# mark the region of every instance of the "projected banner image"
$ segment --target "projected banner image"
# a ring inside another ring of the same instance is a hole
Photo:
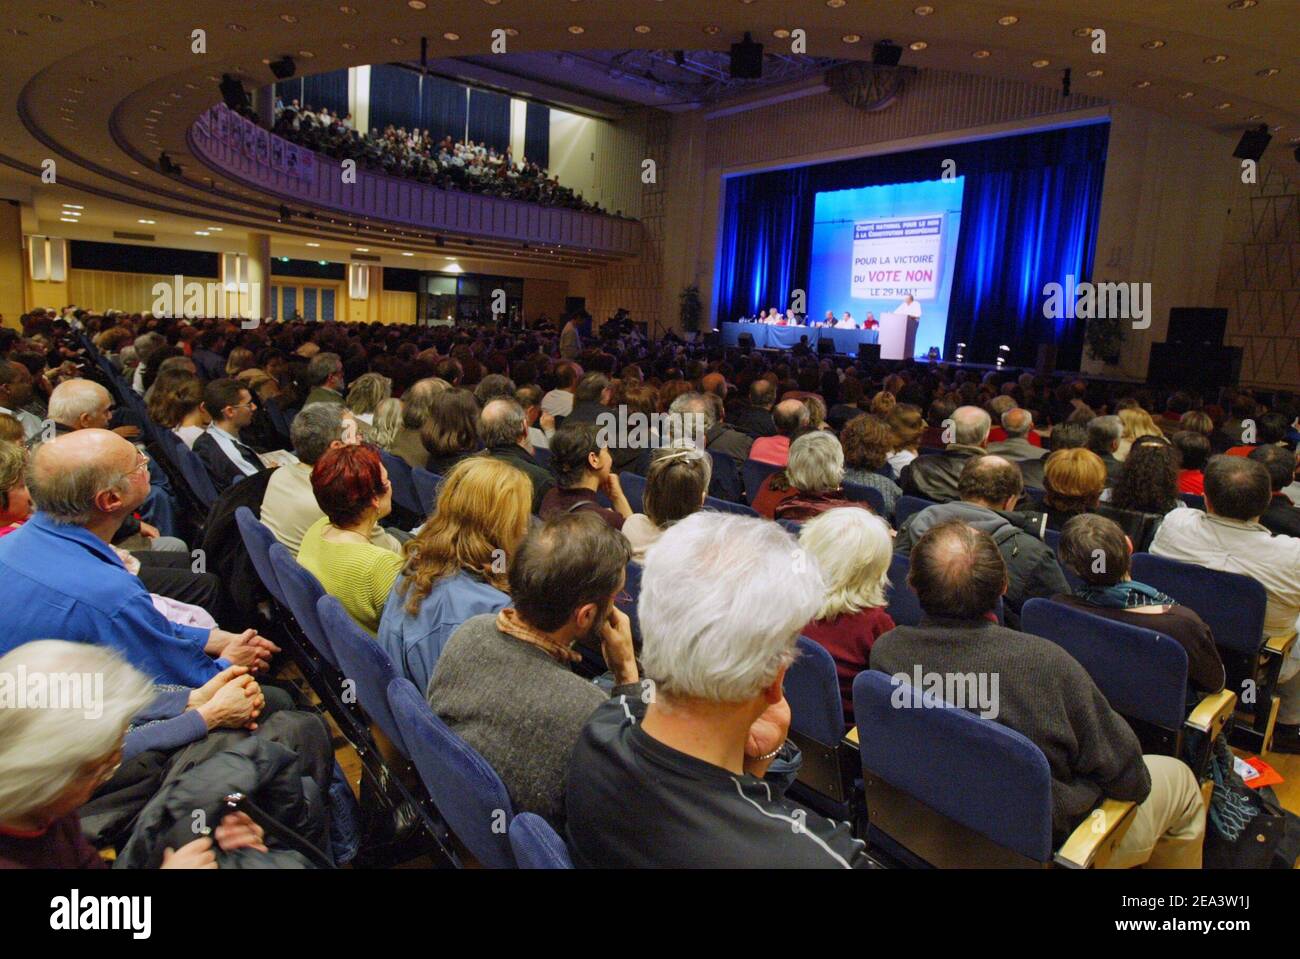
[[[820,320],[829,309],[840,319],[846,310],[860,326],[870,315],[879,321],[883,314],[904,313],[919,319],[913,354],[922,356],[933,346],[942,350],[947,327],[949,304],[956,256],[964,180],[959,177],[953,180],[892,184],[816,194],[812,252],[809,276],[809,314]]]

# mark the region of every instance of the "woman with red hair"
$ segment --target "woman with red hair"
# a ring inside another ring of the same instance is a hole
[[[311,483],[317,502],[325,515],[305,532],[298,556],[299,563],[315,575],[326,592],[338,599],[357,623],[375,636],[386,601],[404,562],[399,555],[371,543],[371,536],[380,520],[389,515],[392,508],[392,488],[377,449],[368,445],[336,447],[320,457],[312,468]]]

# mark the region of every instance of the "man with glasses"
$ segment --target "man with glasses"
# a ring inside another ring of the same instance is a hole
[[[226,378],[209,383],[204,390],[204,405],[212,420],[206,431],[195,439],[192,449],[202,460],[218,492],[222,492],[238,481],[255,474],[263,468],[257,452],[241,440],[241,431],[251,423],[256,405],[249,390],[238,380]]]
[[[200,687],[229,664],[244,665],[255,671],[265,669],[277,647],[251,630],[238,634],[171,623],[155,608],[147,585],[129,573],[110,544],[122,521],[136,510],[148,494],[148,459],[126,440],[106,430],[84,428],[38,446],[28,473],[29,492],[38,511],[19,529],[0,540],[0,577],[6,585],[5,629],[0,632],[0,656],[24,642],[51,637],[114,648],[155,682]]]

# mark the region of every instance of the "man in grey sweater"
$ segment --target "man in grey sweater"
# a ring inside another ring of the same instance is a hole
[[[564,792],[570,756],[587,719],[608,697],[599,687],[572,672],[571,664],[581,658],[572,648],[578,643],[598,645],[614,678],[613,696],[642,696],[628,617],[613,605],[623,587],[631,550],[624,536],[587,511],[560,515],[532,531],[515,554],[508,573],[512,605],[499,613],[473,616],[453,633],[439,659],[426,694],[435,713],[491,765],[508,789],[515,812],[532,812],[544,817],[561,833],[564,827]]]
[[[1007,567],[990,534],[955,520],[931,527],[912,548],[908,585],[916,591],[925,616],[917,627],[899,627],[879,638],[871,649],[870,668],[896,676],[896,682],[912,681],[917,672],[945,677],[975,675],[979,688],[994,691],[995,702],[981,705],[985,716],[1019,732],[1041,749],[1051,770],[1054,838],[1059,845],[1103,797],[1140,803],[1134,823],[1120,843],[1110,865],[1114,867],[1149,866],[1171,868],[1200,868],[1205,811],[1194,775],[1178,758],[1142,755],[1139,741],[1123,718],[1116,714],[1082,666],[1060,647],[1045,639],[998,626],[990,613],[1007,584]]]

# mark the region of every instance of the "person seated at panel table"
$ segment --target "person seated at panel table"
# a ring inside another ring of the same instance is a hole
[[[872,329],[879,329],[879,323],[872,312],[869,311],[866,316],[863,322],[863,329],[871,330]]]
[[[857,324],[850,312],[846,310],[840,320],[834,324],[836,329],[857,329]]]
[[[822,321],[816,324],[818,326],[828,328],[834,327],[836,322],[833,310],[827,310]]]
[[[803,325],[801,318],[797,315],[793,309],[787,309],[785,316],[786,325],[794,326]]]

